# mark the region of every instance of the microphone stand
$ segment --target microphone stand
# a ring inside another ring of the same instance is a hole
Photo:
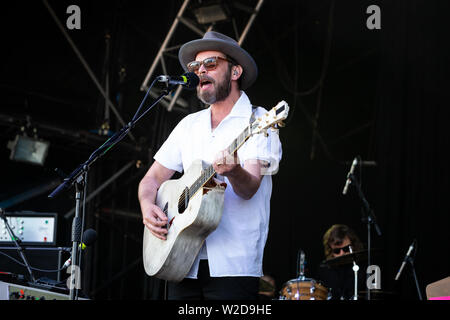
[[[167,84],[161,95],[140,115],[138,115],[151,89],[158,78],[156,78],[149,88],[132,120],[119,131],[108,139],[107,141],[92,153],[88,160],[83,163],[72,172],[48,197],[53,198],[65,189],[68,189],[75,185],[75,215],[72,224],[72,248],[71,259],[72,263],[71,270],[71,284],[69,285],[70,293],[69,295],[71,300],[75,300],[75,289],[78,289],[79,279],[79,274],[77,274],[78,265],[77,250],[81,239],[82,227],[84,219],[84,215],[80,218],[80,206],[85,207],[85,202],[81,203],[81,190],[84,185],[85,191],[88,171],[94,162],[103,156],[113,147],[123,139],[143,116],[149,112],[163,97],[169,94],[176,86]]]
[[[349,178],[356,189],[359,197],[363,204],[363,210],[367,215],[362,219],[367,225],[367,239],[368,261],[368,266],[372,265],[371,264],[371,225],[374,224],[377,234],[381,237],[381,231],[376,221],[375,215],[363,193],[361,189],[361,186],[358,180],[353,173],[349,173]],[[370,300],[370,288],[367,288],[367,300]]]
[[[30,276],[31,281],[33,284],[37,282],[34,276],[33,272],[24,252],[24,249],[20,246],[19,241],[21,240],[17,238],[14,233],[7,220],[5,212],[1,207],[0,210],[0,218],[3,219],[6,228],[19,254],[25,265]]]
[[[423,300],[421,290],[420,292],[420,288],[414,265],[414,258],[411,256],[410,255],[407,259],[407,263],[408,261],[410,265],[412,270],[413,275],[415,282],[416,287],[419,299],[419,300]]]
[[[414,258],[413,255],[408,255],[404,261],[407,263],[409,263],[411,267],[411,269],[415,283],[419,299],[419,300],[423,300],[421,290],[420,292],[420,288],[414,265],[414,261],[415,255],[417,252],[416,250],[414,253]],[[398,277],[399,277],[401,273],[400,273],[401,271],[400,270],[397,276]],[[395,279],[398,280],[398,278]],[[403,263],[402,264],[403,266]]]

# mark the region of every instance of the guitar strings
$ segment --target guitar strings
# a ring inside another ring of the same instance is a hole
[[[196,194],[204,184],[212,178],[216,173],[211,164],[209,167],[202,171],[201,175],[196,180],[188,189],[189,194],[186,195],[186,188],[182,193],[179,199],[179,204],[185,202],[187,196],[190,198]],[[240,133],[236,139],[234,139],[227,149],[230,154],[236,152],[250,136],[249,132],[251,132],[251,127],[255,124],[253,123],[245,127],[245,129]],[[202,180],[205,180],[199,185],[194,192],[190,192],[197,183]],[[205,176],[203,175],[209,171],[212,173]],[[239,144],[238,140],[243,140]]]
[[[201,175],[194,183],[189,189],[190,192],[193,188],[193,186],[197,184],[198,182],[203,180],[203,182],[199,184],[198,188],[192,193],[192,196],[208,181],[216,174],[215,170],[214,170],[212,165],[209,166],[209,167],[204,170],[203,170]],[[233,153],[237,151],[240,147],[248,138],[247,131],[249,127],[246,127],[240,135],[234,140],[233,141],[227,149],[228,149],[229,153]],[[180,195],[179,203],[181,203],[185,201],[186,197],[186,193],[184,190],[181,196]],[[240,143],[238,143],[238,139],[240,139],[244,140]],[[210,173],[208,174],[205,177],[205,173]],[[236,145],[236,147],[233,146]]]
[[[201,175],[200,176],[188,189],[188,193],[189,200],[193,196],[203,187],[205,183],[211,179],[216,173],[215,169],[214,171],[212,164],[209,167],[202,171]],[[182,193],[179,199],[179,203],[183,203],[185,201],[186,197],[186,188]],[[239,145],[234,151],[229,153],[233,153],[236,152],[245,141],[248,137],[242,142]],[[198,187],[194,188],[193,187],[198,183]],[[194,193],[190,191],[194,189]],[[199,183],[199,181],[203,181],[204,182]],[[206,175],[204,174],[207,173]]]

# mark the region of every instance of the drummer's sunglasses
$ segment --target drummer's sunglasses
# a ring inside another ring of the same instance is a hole
[[[217,67],[218,63],[219,58],[220,59],[233,63],[235,63],[229,59],[223,57],[217,56],[213,56],[215,57],[210,57],[205,59],[202,61],[193,61],[187,64],[187,68],[189,72],[196,72],[200,69],[201,65],[204,65],[205,69],[209,71],[213,70]]]
[[[350,245],[347,245],[347,246],[340,248],[336,248],[332,249],[332,252],[335,254],[339,254],[341,251],[342,250],[346,253],[350,252]]]

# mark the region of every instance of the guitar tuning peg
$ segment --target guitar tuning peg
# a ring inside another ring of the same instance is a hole
[[[278,126],[281,127],[285,127],[285,123],[281,121],[279,123],[278,121]]]

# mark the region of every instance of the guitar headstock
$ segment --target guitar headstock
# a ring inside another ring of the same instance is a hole
[[[272,127],[275,128],[279,127],[283,127],[286,125],[282,122],[288,117],[289,108],[288,104],[284,100],[279,102],[276,106],[271,109],[262,116],[257,118],[251,125],[251,135],[261,133],[267,133],[267,129]]]

